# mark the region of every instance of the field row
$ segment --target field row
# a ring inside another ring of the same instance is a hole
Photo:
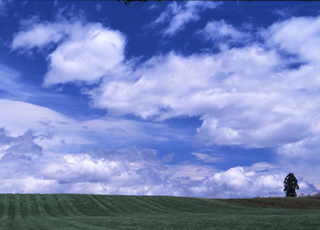
[[[113,216],[121,213],[121,215],[135,213],[161,213],[184,212],[208,213],[216,211],[216,205],[213,207],[212,203],[205,202],[199,199],[193,198],[156,197],[146,196],[111,196],[95,195],[73,194],[0,194],[0,219],[20,219],[37,216],[58,217],[89,216]]]
[[[320,200],[311,200],[307,198],[292,198],[230,199],[206,199],[179,197],[157,196],[120,196],[69,194],[0,194],[0,230],[33,230],[38,229],[47,230],[77,230],[82,229],[86,230],[121,229],[193,229],[212,229],[216,230],[237,229],[274,229],[278,230],[311,229],[320,230],[320,208],[314,208],[314,204]],[[284,205],[294,204],[295,208],[287,209],[280,208]],[[308,203],[312,204],[309,209],[299,209],[302,203],[307,208]]]

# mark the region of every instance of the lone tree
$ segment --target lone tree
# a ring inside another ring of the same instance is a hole
[[[286,194],[286,197],[295,197],[297,196],[296,192],[296,188],[298,191],[299,187],[298,182],[296,178],[293,173],[289,173],[286,177],[284,181],[284,190]]]

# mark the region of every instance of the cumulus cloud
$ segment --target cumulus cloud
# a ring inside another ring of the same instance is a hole
[[[218,171],[214,167],[189,163],[190,164],[167,164],[160,159],[156,150],[136,147],[128,147],[117,149],[94,148],[79,154],[61,153],[53,153],[37,144],[37,139],[43,139],[42,135],[30,130],[19,136],[14,136],[1,127],[0,132],[0,191],[14,193],[80,193],[103,194],[148,195],[162,195],[208,197],[224,198],[233,197],[276,196],[283,196],[283,179],[286,174],[282,172],[272,171],[277,167],[263,162],[245,168],[240,166],[231,168],[225,171]],[[307,194],[318,192],[316,188],[304,178],[298,177],[301,188],[299,192]],[[271,170],[266,172],[265,168]]]
[[[132,113],[145,119],[155,117],[160,120],[182,115],[196,116],[208,113],[213,113],[221,108],[226,107],[229,101],[233,104],[243,101],[241,98],[231,96],[235,93],[241,96],[245,96],[244,91],[249,90],[248,97],[254,85],[259,84],[260,80],[256,75],[257,70],[264,76],[272,73],[271,69],[276,67],[278,59],[276,53],[266,51],[257,46],[253,46],[240,49],[232,49],[216,55],[210,55],[204,54],[185,57],[172,52],[167,55],[155,57],[151,59],[138,69],[134,74],[135,81],[120,80],[104,82],[99,89],[92,91],[93,98],[96,99],[96,106],[108,108],[109,114],[119,114]],[[248,68],[243,68],[243,66],[248,66]],[[269,79],[263,79],[265,82]]]
[[[48,149],[43,155],[42,147],[35,143],[35,139],[38,138],[33,131],[27,131],[22,136],[15,137],[2,128],[0,131],[0,171],[2,172],[0,176],[0,188],[1,192],[12,192],[27,193],[33,192],[54,193],[58,192],[81,193],[108,194],[121,194],[152,195],[156,194],[173,195],[183,195],[182,187],[180,188],[179,182],[169,178],[161,169],[163,166],[158,158],[155,150],[134,147],[115,150],[111,150],[98,148],[92,149],[89,153],[77,154],[64,154],[48,153]]]
[[[168,22],[169,20],[169,25],[164,31],[164,36],[173,36],[179,31],[184,29],[188,23],[198,21],[202,12],[208,9],[213,9],[220,5],[216,3],[208,1],[188,1],[185,3],[180,4],[176,2],[170,3],[167,7],[165,11],[161,13],[159,17],[151,25],[156,25]]]
[[[282,50],[287,52],[290,54],[294,54],[299,55],[301,61],[312,62],[319,62],[319,46],[320,38],[319,34],[320,30],[320,17],[293,17],[286,20],[274,24],[269,28],[265,37],[270,39],[269,42],[277,46]]]
[[[95,189],[92,193],[113,194],[129,194],[140,195],[144,194],[148,195],[161,194],[177,194],[179,188],[173,189],[175,182],[171,181],[163,172],[156,172],[151,166],[157,167],[155,160],[147,161],[150,162],[146,165],[146,159],[141,160],[136,154],[140,154],[140,150],[136,148],[120,149],[120,155],[133,158],[130,160],[126,159],[116,160],[112,157],[116,157],[118,151],[113,151],[114,156],[109,155],[110,150],[105,150],[105,153],[104,157],[98,157],[94,155],[94,151],[90,154],[72,155],[67,155],[63,156],[63,164],[49,164],[43,172],[44,177],[51,180],[58,180],[60,184],[68,184],[71,190],[77,183],[88,183],[99,184],[99,190]],[[151,157],[154,157],[154,152],[150,150]],[[137,156],[137,159],[132,159]]]
[[[11,45],[13,50],[20,49],[30,49],[36,47],[41,48],[48,44],[57,43],[57,47],[48,57],[49,63],[49,70],[45,76],[44,85],[47,86],[55,84],[79,81],[83,81],[89,83],[94,83],[103,76],[110,75],[121,72],[121,63],[124,58],[124,49],[126,42],[124,35],[118,31],[103,27],[100,23],[89,23],[85,24],[79,21],[73,22],[65,22],[47,23],[41,23],[35,24],[31,27],[16,34]]]
[[[13,179],[21,177],[23,175],[34,176],[35,172],[32,164],[33,160],[37,159],[42,156],[43,151],[42,147],[35,143],[36,136],[34,132],[31,130],[26,131],[23,135],[17,136],[18,137],[11,136],[9,132],[2,127],[0,130],[0,153],[1,157],[0,161],[1,167],[1,179]]]
[[[199,30],[197,34],[202,35],[203,39],[217,43],[238,43],[242,44],[251,37],[246,33],[239,30],[232,25],[227,23],[223,20],[220,21],[214,21],[208,22],[203,30]]]
[[[266,173],[258,173],[254,171],[247,171],[242,167],[238,166],[229,169],[225,171],[219,172],[209,177],[207,177],[195,186],[189,187],[189,191],[200,196],[209,197],[209,194],[215,194],[214,198],[215,197],[220,198],[227,198],[231,197],[235,198],[252,197],[284,196],[283,188],[285,183],[283,181],[287,173],[274,173],[270,172]],[[305,181],[300,181],[299,183],[301,186],[299,193],[311,194],[318,192],[314,185],[309,183]]]
[[[294,156],[309,159],[316,159],[317,139],[319,132],[318,118],[319,106],[317,94],[320,83],[318,76],[319,68],[316,62],[317,58],[314,52],[308,51],[318,49],[317,43],[318,35],[317,30],[318,18],[295,18],[277,23],[260,32],[266,40],[260,42],[245,44],[241,47],[222,47],[218,53],[207,53],[185,56],[172,52],[165,55],[153,57],[134,71],[130,77],[110,81],[106,80],[97,88],[90,92],[94,105],[100,108],[107,108],[109,113],[116,116],[130,113],[145,119],[161,121],[171,118],[183,116],[199,116],[203,122],[197,130],[194,143],[199,146],[226,145],[237,145],[248,148],[256,148],[273,147],[278,149],[279,153],[285,156],[295,152]],[[226,33],[236,40],[236,29],[222,22],[217,24],[208,24],[219,29],[219,34],[226,26]],[[297,40],[283,32],[291,29],[300,32]],[[295,54],[299,57],[288,57],[288,54]]]
[[[46,152],[34,141],[40,136],[29,130],[22,135],[15,137],[1,127],[0,132],[0,172],[0,192],[32,193],[36,192],[47,193],[80,193],[103,194],[150,195],[163,195],[209,197],[246,197],[276,195],[283,195],[282,191],[284,174],[263,173],[246,170],[242,167],[237,167],[224,171],[219,172],[211,166],[207,166],[191,164],[177,165],[168,165],[158,157],[157,151],[150,149],[134,147],[114,149],[95,148],[80,154],[59,154]],[[311,184],[305,181],[300,181],[302,192],[307,193],[318,191]]]
[[[103,83],[100,88],[93,90],[91,94],[96,106],[108,109],[109,114],[116,115],[132,113],[145,119],[155,119],[161,121],[169,118],[183,116],[201,116],[203,121],[202,126],[198,129],[197,142],[201,145],[244,145],[250,147],[276,147],[280,145],[297,141],[305,136],[311,124],[304,120],[306,113],[299,111],[294,111],[287,102],[286,93],[290,95],[296,90],[288,88],[284,92],[282,83],[273,80],[276,76],[274,70],[283,62],[274,51],[268,51],[254,44],[253,46],[228,50],[214,55],[194,55],[185,57],[172,53],[165,56],[152,58],[142,67],[137,70],[135,74],[137,81],[115,81]],[[302,98],[294,103],[302,102]],[[299,93],[295,96],[299,98]]]

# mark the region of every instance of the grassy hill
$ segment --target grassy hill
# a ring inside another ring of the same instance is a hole
[[[291,229],[320,229],[320,197],[300,198],[265,198],[243,199],[207,199],[159,196],[117,196],[70,194],[0,194],[0,230],[29,229],[82,229],[86,230],[119,229],[219,229]]]

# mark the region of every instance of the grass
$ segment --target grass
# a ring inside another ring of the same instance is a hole
[[[264,198],[242,199],[207,199],[159,196],[117,196],[70,194],[0,194],[0,230],[29,229],[59,229],[63,230],[80,229],[88,230],[117,229],[213,229],[221,230],[230,229],[274,229],[278,230],[285,229],[320,229],[320,197],[290,198]]]

